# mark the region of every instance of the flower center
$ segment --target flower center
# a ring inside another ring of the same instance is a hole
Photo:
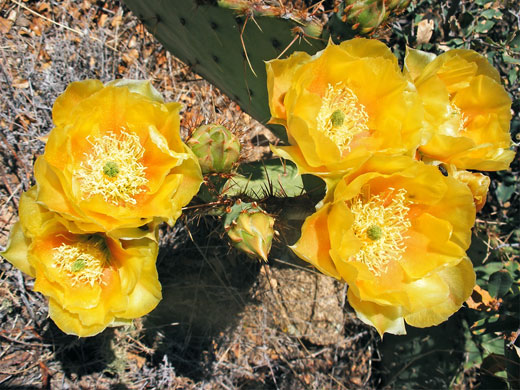
[[[117,205],[128,203],[136,204],[135,196],[146,190],[147,179],[145,173],[146,168],[139,162],[144,154],[144,150],[139,141],[139,137],[134,133],[128,133],[122,130],[119,135],[109,132],[101,137],[96,137],[90,142],[92,146],[90,153],[85,153],[85,160],[80,163],[80,168],[73,174],[79,181],[83,199],[88,199],[95,195],[101,195],[105,201]]]
[[[352,228],[356,237],[361,241],[361,247],[352,260],[364,263],[374,275],[379,276],[387,271],[388,263],[392,261],[400,261],[402,254],[406,249],[404,245],[405,234],[412,225],[407,216],[409,209],[410,201],[406,200],[406,189],[397,190],[390,188],[388,193],[370,196],[358,196],[349,202],[349,207],[354,216],[354,220]]]
[[[64,272],[72,281],[73,286],[80,284],[89,284],[91,285],[103,283],[103,272],[109,262],[107,252],[103,248],[103,241],[99,239],[92,239],[87,241],[77,242],[69,245],[64,243],[54,249],[53,257],[55,266],[59,269],[60,272]]]
[[[339,83],[333,86],[329,84],[326,92],[323,98],[321,107],[317,117],[317,126],[318,130],[326,135],[331,140],[342,150],[350,151],[349,145],[357,134],[370,130],[367,125],[368,121],[368,115],[364,105],[359,102],[357,97],[351,89]]]
[[[455,126],[459,125],[456,131],[456,134],[460,134],[460,133],[465,131],[468,122],[468,118],[462,111],[459,107],[452,102],[450,104],[449,116],[455,121]]]
[[[107,176],[111,178],[116,177],[119,172],[118,164],[112,161],[108,161],[103,167],[103,173]]]

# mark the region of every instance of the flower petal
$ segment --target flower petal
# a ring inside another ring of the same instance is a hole
[[[347,295],[349,303],[354,309],[359,319],[367,324],[375,327],[382,338],[384,333],[389,333],[397,335],[401,335],[406,334],[405,325],[401,307],[379,305],[372,302],[360,300],[349,288]]]

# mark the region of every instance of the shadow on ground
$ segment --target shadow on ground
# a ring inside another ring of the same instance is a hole
[[[60,361],[64,374],[68,377],[75,376],[80,377],[105,370],[110,363],[115,359],[112,342],[114,335],[114,330],[109,328],[97,335],[92,337],[80,338],[76,336],[64,334],[52,321],[49,321],[49,325],[43,334],[43,343],[48,344],[52,344],[55,351],[56,359]]]
[[[219,224],[215,221],[203,221],[187,234],[193,234],[193,239],[184,239],[177,233],[177,239],[184,242],[178,251],[175,244],[163,246],[159,254],[158,269],[163,290],[163,299],[155,310],[148,315],[144,323],[145,336],[143,341],[154,350],[152,359],[155,364],[165,361],[165,356],[175,369],[177,374],[188,377],[196,381],[206,376],[210,371],[211,365],[215,360],[215,340],[223,335],[225,331],[237,326],[243,308],[252,301],[251,288],[257,277],[260,267],[258,262],[231,250],[218,228]]]

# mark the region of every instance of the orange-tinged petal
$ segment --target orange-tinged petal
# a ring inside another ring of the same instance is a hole
[[[333,259],[348,259],[352,256],[360,249],[361,245],[360,241],[354,234],[352,230],[352,224],[354,219],[350,210],[345,203],[340,201],[332,204],[328,215],[327,224],[331,246],[331,255]],[[340,260],[335,260],[336,265]]]
[[[411,278],[421,278],[427,275],[434,270],[445,265],[456,264],[465,253],[463,249],[458,245],[451,241],[453,230],[452,226],[448,221],[436,217],[428,213],[424,213],[413,220],[412,230],[407,233],[409,237],[406,241],[407,249],[403,256],[401,263],[403,268]],[[421,261],[416,260],[421,257]]]
[[[450,297],[450,290],[448,285],[438,274],[434,273],[434,274],[418,279],[406,285],[406,292],[409,298],[408,306],[406,304],[406,310],[413,313],[424,310],[426,308],[433,307],[440,304],[444,304]]]
[[[66,195],[56,172],[45,160],[41,155],[37,159],[34,166],[34,173],[37,183],[37,201],[42,203],[51,210],[65,215],[71,219],[78,216],[72,203]]]
[[[445,195],[442,201],[435,205],[430,206],[426,211],[437,217],[449,221],[453,228],[453,232],[450,239],[464,250],[468,250],[471,240],[471,229],[474,225],[476,212],[472,194],[467,186],[453,178],[449,177],[444,181],[448,184]]]
[[[383,58],[392,61],[395,67],[398,68],[397,60],[389,48],[383,43],[377,40],[362,38],[357,38],[345,41],[344,41],[338,46],[349,55],[356,58]]]
[[[122,79],[118,79],[110,82],[105,85],[108,86],[125,87],[131,92],[136,93],[142,95],[152,101],[156,101],[163,104],[164,100],[158,91],[153,87],[149,81],[138,80]]]
[[[324,206],[306,219],[302,227],[302,234],[300,238],[294,245],[290,247],[297,256],[305,260],[314,266],[319,270],[325,274],[339,279],[340,277],[329,254],[330,246],[327,225],[327,216],[330,206]]]

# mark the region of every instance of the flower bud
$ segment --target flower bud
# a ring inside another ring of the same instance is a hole
[[[229,172],[234,164],[239,158],[241,146],[237,137],[222,125],[210,124],[200,126],[196,129],[187,143],[197,157],[202,170],[203,174],[214,172]]]
[[[271,248],[274,231],[274,218],[262,211],[255,211],[249,212],[245,211],[240,214],[230,226],[227,233],[232,242],[233,246],[249,255],[253,257],[258,257],[266,261]]]

